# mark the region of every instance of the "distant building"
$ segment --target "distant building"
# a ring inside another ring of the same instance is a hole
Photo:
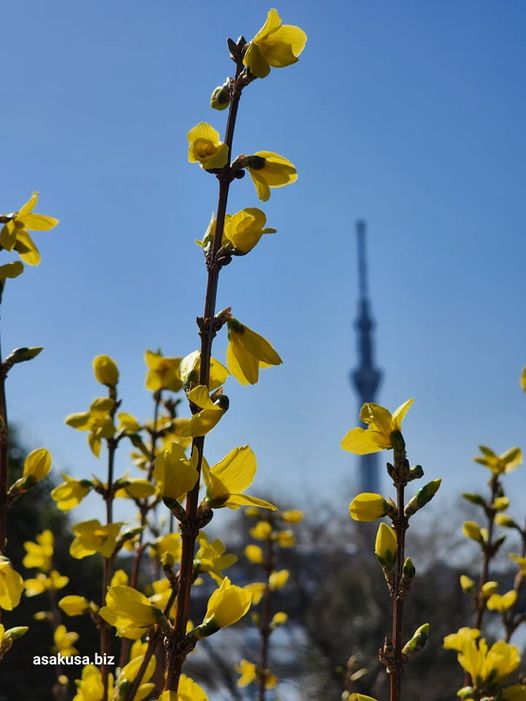
[[[355,388],[359,399],[359,407],[366,402],[376,402],[377,393],[382,379],[382,372],[375,366],[373,332],[375,325],[370,312],[370,304],[368,294],[368,285],[366,251],[366,223],[360,220],[356,224],[358,263],[359,296],[358,305],[358,315],[354,325],[357,331],[358,367],[351,372],[351,381]],[[358,457],[360,491],[371,492],[380,492],[378,453]]]

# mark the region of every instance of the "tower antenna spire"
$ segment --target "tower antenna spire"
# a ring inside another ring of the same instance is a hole
[[[375,325],[370,310],[366,248],[366,236],[367,228],[365,220],[357,220],[356,226],[359,298],[358,303],[358,315],[354,325],[357,331],[358,366],[351,373],[351,381],[357,393],[360,407],[367,402],[375,402],[382,377],[382,371],[375,366],[373,329]],[[361,491],[370,492],[379,492],[379,480],[378,457],[376,453],[359,457],[360,487]]]

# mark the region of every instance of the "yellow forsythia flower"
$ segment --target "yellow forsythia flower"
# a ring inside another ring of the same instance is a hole
[[[103,385],[110,387],[114,387],[119,382],[119,370],[114,360],[109,355],[97,355],[93,361],[93,369],[96,380]]]
[[[249,208],[239,211],[233,215],[226,215],[225,220],[223,238],[223,245],[229,242],[236,252],[245,254],[251,251],[257,244],[264,234],[276,233],[276,229],[265,227],[266,221],[266,216],[264,212],[257,208]]]
[[[36,568],[47,572],[51,567],[54,548],[54,535],[48,528],[36,536],[36,543],[29,541],[24,542],[24,546],[26,553],[23,560],[23,564],[27,569]]]
[[[459,663],[465,671],[469,673],[473,680],[479,680],[483,683],[491,677],[495,681],[504,679],[520,665],[520,657],[518,648],[498,639],[490,648],[485,639],[480,639],[478,643],[474,640],[467,640],[458,656]]]
[[[468,576],[466,575],[461,575],[460,578],[460,583],[462,590],[466,593],[472,592],[475,586],[475,581]]]
[[[207,627],[210,632],[206,631],[204,635],[209,634],[215,630],[233,625],[245,615],[250,607],[252,598],[249,592],[245,589],[232,584],[229,578],[225,577],[222,582],[220,587],[213,592],[208,601],[207,610],[205,614],[202,626]]]
[[[526,558],[516,554],[510,552],[509,557],[509,558],[518,565],[521,574],[526,575]]]
[[[194,681],[184,674],[182,674],[180,678],[178,692],[168,691],[163,691],[157,701],[208,701],[208,697],[202,688]]]
[[[486,605],[489,610],[496,611],[500,613],[503,613],[513,606],[514,606],[517,600],[517,591],[511,590],[504,595],[500,595],[497,593],[492,594],[487,601]]]
[[[24,462],[23,475],[26,483],[29,481],[39,482],[47,476],[51,469],[52,461],[52,457],[48,450],[44,448],[40,448],[32,451],[28,454]]]
[[[245,547],[244,553],[246,558],[253,564],[261,564],[263,561],[263,551],[261,547],[257,545],[251,544]]]
[[[38,573],[35,578],[26,579],[24,583],[25,586],[26,596],[31,597],[49,590],[59,590],[66,586],[69,581],[69,577],[61,575],[58,571],[52,570],[47,577],[46,573]]]
[[[123,687],[123,690],[134,681],[142,664],[144,655],[133,657],[122,669],[118,678],[117,688]],[[151,691],[155,688],[155,684],[148,683],[155,671],[156,665],[156,659],[153,655],[149,661],[142,678],[142,682],[133,700],[140,701],[149,695]]]
[[[258,680],[258,669],[255,664],[243,658],[235,668],[236,672],[240,673],[240,678],[238,679],[237,686],[243,688]],[[276,676],[272,674],[269,670],[265,670],[265,688],[270,690],[275,688],[277,686],[278,680]]]
[[[198,478],[198,474],[196,469],[195,460],[188,460],[183,448],[173,441],[159,453],[154,463],[154,477],[164,498],[165,497],[181,501],[184,497],[194,486]]]
[[[275,365],[279,365],[283,362],[280,357],[269,342],[264,338],[233,318],[227,320],[228,328],[227,364],[230,371],[242,385],[258,383],[259,369]]]
[[[79,480],[69,476],[63,472],[64,481],[55,487],[51,492],[51,496],[60,510],[67,511],[75,507],[82,501],[92,488],[93,484],[88,480],[83,479]]]
[[[259,521],[249,532],[251,537],[257,540],[264,541],[270,537],[272,533],[272,528],[271,524],[267,521]]]
[[[180,365],[180,373],[182,382],[185,387],[189,389],[197,385],[200,371],[200,351],[195,351],[182,358]],[[210,370],[208,388],[212,391],[223,385],[230,373],[221,363],[214,358],[211,358],[210,365]]]
[[[19,604],[22,593],[24,589],[23,579],[13,568],[8,558],[0,555],[0,608],[9,611],[15,608]]]
[[[498,592],[498,583],[495,581],[489,581],[484,583],[481,589],[482,597],[487,598]]]
[[[522,464],[522,452],[520,448],[514,447],[498,455],[491,449],[480,444],[479,448],[482,454],[474,458],[474,461],[488,468],[494,474],[498,475],[510,472]]]
[[[228,507],[235,510],[242,506],[255,506],[272,510],[278,509],[272,504],[262,499],[244,494],[245,490],[252,484],[256,471],[256,457],[249,446],[243,446],[232,449],[224,458],[211,468],[203,460],[203,475],[206,488],[206,496],[211,507],[216,508]]]
[[[520,379],[520,385],[522,390],[525,391],[526,391],[526,367],[524,368],[523,368]]]
[[[70,553],[73,558],[81,559],[99,552],[104,558],[108,558],[113,554],[122,524],[122,522],[117,522],[103,526],[97,519],[92,519],[74,525],[72,529],[76,537],[73,541],[70,547]]]
[[[443,642],[444,649],[460,652],[468,642],[478,639],[480,636],[480,632],[478,629],[466,627],[462,627],[456,633],[445,636]]]
[[[104,687],[101,672],[98,668],[93,665],[88,665],[83,668],[81,679],[75,681],[77,688],[77,692],[72,701],[103,701],[104,697]],[[108,698],[112,698],[113,694],[113,676],[110,674],[108,678]]]
[[[298,523],[302,521],[304,517],[303,511],[299,510],[288,510],[281,512],[280,516],[285,522],[290,523]]]
[[[392,568],[394,565],[396,557],[397,543],[397,537],[396,532],[393,528],[382,522],[379,526],[377,533],[375,544],[375,554],[381,566],[388,569]]]
[[[245,585],[245,589],[251,596],[253,605],[255,606],[260,603],[266,590],[266,584],[263,582],[255,582]]]
[[[271,625],[272,627],[276,627],[282,625],[283,625],[287,622],[288,618],[288,614],[284,612],[276,612],[273,616],[271,621]]]
[[[79,638],[79,634],[75,632],[68,632],[64,625],[61,624],[57,626],[54,632],[54,642],[56,650],[64,656],[74,655],[78,652],[73,645]]]
[[[209,542],[205,533],[201,531],[198,536],[199,548],[194,557],[194,567],[196,572],[201,573],[207,572],[219,585],[223,578],[222,570],[230,568],[238,560],[237,556],[231,553],[226,553],[226,548],[223,542],[219,539]]]
[[[165,357],[159,352],[147,350],[144,357],[147,368],[147,372],[145,384],[148,390],[154,392],[165,389],[175,392],[179,391],[182,386],[180,374],[181,357]]]
[[[129,579],[128,575],[125,571],[121,569],[117,569],[114,573],[112,577],[110,582],[111,586],[126,585]]]
[[[68,595],[59,600],[58,605],[67,616],[77,616],[86,613],[89,609],[89,602],[84,596]]]
[[[279,570],[271,573],[269,577],[268,583],[270,591],[276,591],[281,589],[285,586],[289,579],[290,573],[288,570]]]
[[[349,506],[350,515],[353,520],[369,522],[380,518],[388,513],[389,509],[389,505],[382,495],[375,493],[361,493],[353,499]]]
[[[360,412],[360,418],[367,426],[366,430],[360,427],[353,428],[346,434],[341,443],[341,447],[345,450],[360,455],[376,452],[393,447],[393,433],[399,433],[405,416],[415,399],[409,399],[392,413],[385,408],[375,403],[365,403]]]
[[[14,249],[27,264],[34,266],[39,264],[41,259],[38,249],[28,231],[46,231],[55,227],[60,222],[56,218],[36,213],[33,210],[38,201],[38,193],[34,192],[29,200],[23,205],[19,211],[14,213],[11,219],[0,230],[0,246],[9,251]],[[0,266],[0,280],[10,277],[16,277],[23,272],[23,264],[18,261]]]
[[[350,696],[348,701],[378,701],[374,698],[363,694],[357,693],[352,693]]]
[[[112,419],[111,412],[115,408],[115,403],[110,397],[101,397],[94,400],[87,412],[80,412],[72,414],[66,417],[65,422],[69,426],[78,430],[88,432],[88,442],[93,453],[97,458],[100,454],[102,439],[107,439],[113,436],[116,430]]]
[[[115,497],[120,498],[125,498],[140,499],[152,496],[155,492],[155,486],[145,478],[130,478],[122,477],[123,485],[115,491]]]
[[[259,201],[267,201],[270,197],[270,188],[276,188],[285,186],[297,182],[298,176],[296,168],[292,162],[283,156],[274,152],[266,151],[259,151],[254,154],[249,156],[242,156],[237,159],[240,166],[247,167],[251,178],[254,184]]]
[[[208,123],[204,122],[200,122],[188,132],[188,160],[192,163],[200,163],[201,167],[205,169],[218,169],[224,167],[228,160],[228,149],[227,145],[221,142],[219,132]]]
[[[463,535],[467,538],[469,538],[479,542],[483,541],[482,531],[479,525],[474,521],[466,521],[463,525]]]
[[[139,638],[161,618],[162,613],[158,607],[154,605],[142,594],[131,587],[122,585],[109,588],[106,597],[106,606],[100,609],[99,614],[108,623],[116,628],[118,636],[133,639]]]
[[[284,548],[290,548],[295,546],[296,540],[294,534],[291,530],[284,530],[282,531],[277,531],[274,535],[275,541],[279,547]]]
[[[192,437],[203,436],[213,429],[228,408],[228,399],[221,394],[221,390],[215,393],[214,401],[209,395],[209,391],[207,387],[203,385],[198,385],[188,392],[187,396],[188,400],[201,410],[193,414],[186,428],[185,433]]]
[[[305,46],[308,37],[303,30],[293,25],[283,25],[277,10],[271,9],[268,13],[266,21],[264,25],[247,45],[243,58],[243,62],[253,75],[259,78],[264,78],[270,73],[270,67],[284,67],[296,63]]]

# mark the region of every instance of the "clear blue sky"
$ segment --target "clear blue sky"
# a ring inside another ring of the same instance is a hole
[[[353,457],[339,450],[340,437],[356,422],[356,404],[347,376],[356,359],[352,321],[356,312],[354,220],[363,216],[369,221],[371,282],[380,364],[387,375],[379,399],[392,409],[411,395],[417,398],[405,424],[411,459],[424,465],[430,477],[445,476],[444,499],[483,480],[483,470],[470,462],[480,441],[502,451],[526,437],[526,397],[518,389],[518,375],[526,362],[525,295],[525,97],[524,84],[526,7],[524,3],[472,0],[363,2],[283,2],[277,6],[285,21],[303,26],[310,38],[300,62],[250,87],[242,100],[234,151],[275,150],[294,160],[301,176],[295,186],[274,192],[266,209],[269,224],[280,229],[247,258],[236,260],[222,274],[219,305],[232,305],[237,317],[270,338],[285,360],[281,368],[264,371],[260,385],[247,389],[230,382],[231,410],[208,442],[211,461],[238,444],[250,442],[259,456],[259,490],[335,496],[337,508],[344,509],[356,474]],[[31,448],[44,444],[52,450],[57,465],[79,475],[99,469],[80,434],[62,425],[65,414],[86,408],[98,391],[91,375],[91,357],[102,352],[114,355],[121,369],[125,407],[143,416],[148,412],[142,353],[159,345],[166,354],[183,355],[198,347],[194,319],[201,312],[204,280],[201,252],[192,242],[202,235],[216,202],[215,180],[186,161],[186,131],[204,119],[223,129],[226,114],[208,110],[209,93],[231,71],[224,38],[252,35],[265,20],[268,3],[217,2],[20,0],[3,8],[2,188],[0,210],[17,208],[34,189],[41,191],[41,211],[61,217],[60,229],[37,235],[44,263],[7,287],[2,317],[3,346],[45,345],[45,355],[15,371],[9,381],[10,412]],[[249,179],[235,184],[230,211],[258,204]],[[509,478],[514,490],[526,487],[526,467]],[[224,358],[222,341],[215,352]]]

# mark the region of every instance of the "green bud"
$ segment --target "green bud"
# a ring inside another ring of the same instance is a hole
[[[410,557],[406,557],[403,564],[402,574],[403,578],[408,579],[413,579],[416,573],[415,567]]]
[[[220,110],[220,111],[225,109],[229,106],[231,99],[231,94],[228,83],[227,81],[226,83],[222,85],[215,88],[211,95],[210,101],[210,105],[212,109]]]
[[[429,632],[429,624],[427,623],[420,626],[415,632],[410,640],[406,644],[402,649],[402,653],[408,656],[410,656],[414,654],[423,648],[426,644]]]
[[[465,500],[471,503],[482,507],[486,507],[486,503],[484,499],[481,495],[474,493],[463,493],[462,496]]]
[[[437,479],[428,483],[418,490],[414,497],[408,502],[405,508],[405,516],[409,517],[413,515],[431,500],[438,490],[441,484],[441,479]]]
[[[26,362],[34,358],[40,354],[44,347],[21,347],[12,351],[9,356],[5,360],[3,365],[6,372],[10,370],[12,366],[18,363]]]

